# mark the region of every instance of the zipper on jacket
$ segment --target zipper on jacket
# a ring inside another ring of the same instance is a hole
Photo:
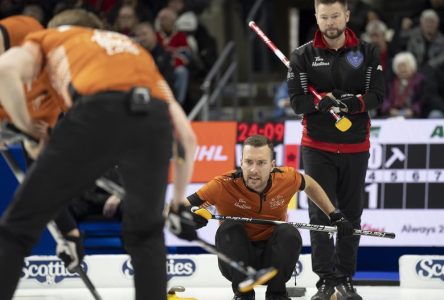
[[[267,201],[266,200],[266,194],[262,193],[260,195],[259,193],[260,199],[260,207],[258,212],[259,214],[262,210],[263,202]]]

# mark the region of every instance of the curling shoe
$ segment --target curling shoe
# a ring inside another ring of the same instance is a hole
[[[337,300],[362,300],[362,297],[358,294],[357,294],[356,290],[353,286],[351,277],[348,276],[339,281],[340,282],[336,286],[337,293],[336,294]]]
[[[325,279],[321,279],[317,284],[318,289],[317,293],[313,296],[312,296],[311,300],[330,300],[335,291],[335,283],[333,280]]]

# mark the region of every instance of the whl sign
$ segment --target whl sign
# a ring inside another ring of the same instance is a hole
[[[201,146],[197,146],[197,147],[194,160],[199,162],[204,161],[219,161],[224,162],[228,160],[228,156],[223,153],[224,150],[223,145],[199,145]]]
[[[235,169],[235,148],[237,129],[237,122],[193,122],[192,125],[193,129],[197,136],[197,147],[194,158],[195,159],[194,170],[192,178],[193,183],[207,182],[215,177]]]

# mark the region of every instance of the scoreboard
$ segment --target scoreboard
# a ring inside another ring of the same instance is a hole
[[[366,179],[366,208],[420,208],[424,209],[431,208],[444,208],[444,144],[411,144],[407,143],[401,144],[381,143],[373,142],[370,151],[371,154]]]

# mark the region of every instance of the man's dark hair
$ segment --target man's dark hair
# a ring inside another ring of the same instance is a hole
[[[246,145],[249,145],[253,147],[261,147],[267,145],[271,152],[271,160],[273,160],[274,156],[274,146],[272,142],[266,137],[262,135],[254,135],[249,137],[244,141],[243,145],[243,149]]]
[[[325,4],[327,5],[337,3],[337,2],[343,5],[345,8],[346,10],[348,7],[347,0],[314,0],[315,8],[320,4]]]

